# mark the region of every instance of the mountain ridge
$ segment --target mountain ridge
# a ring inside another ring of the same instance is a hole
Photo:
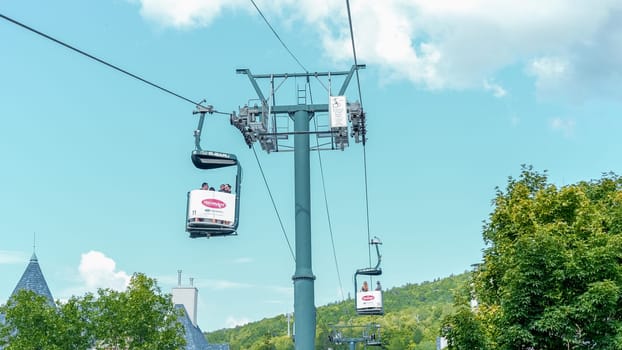
[[[362,332],[369,331],[368,326],[376,324],[380,327],[377,337],[388,350],[416,349],[421,350],[435,350],[442,319],[453,310],[454,293],[468,282],[470,272],[463,273],[420,283],[409,283],[383,291],[383,304],[385,312],[384,316],[357,316],[353,299],[338,301],[317,307],[316,349],[340,349],[348,345],[339,345],[329,342],[335,326],[348,337],[361,338]],[[224,329],[204,333],[209,341],[214,343],[230,343],[230,350],[271,350],[286,350],[293,349],[293,343],[287,335],[287,318],[282,314],[232,328]]]

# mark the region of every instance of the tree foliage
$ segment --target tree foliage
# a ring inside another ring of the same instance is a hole
[[[107,289],[100,289],[96,297],[90,293],[80,297],[74,297],[63,303],[57,302],[58,306],[48,304],[46,298],[29,291],[23,290],[15,294],[0,310],[5,316],[5,324],[0,326],[0,343],[6,350],[19,349],[71,350],[102,349],[148,349],[171,350],[181,348],[185,343],[182,325],[179,321],[179,312],[175,310],[169,295],[162,294],[155,281],[142,274],[134,274],[128,288],[122,292]]]
[[[0,327],[0,345],[8,350],[19,349],[62,349],[62,340],[59,333],[61,327],[60,316],[55,307],[48,304],[47,299],[31,291],[21,291],[12,297],[6,305],[0,308],[0,313],[5,314],[5,325]]]
[[[110,346],[122,349],[130,348],[139,350],[156,349],[179,349],[185,342],[183,335],[183,327],[179,321],[180,314],[174,307],[169,295],[164,295],[154,280],[142,274],[134,274],[126,291],[120,292],[108,289],[100,289],[92,307],[92,320],[94,324],[94,331],[97,342],[101,347]]]
[[[622,267],[622,179],[614,174],[604,174],[600,179],[559,187],[549,183],[546,173],[535,172],[531,167],[524,167],[519,179],[509,178],[506,190],[497,190],[494,202],[494,209],[484,227],[483,234],[487,247],[484,251],[484,261],[474,273],[473,292],[479,303],[478,310],[470,315],[468,310],[460,309],[445,321],[445,329],[453,349],[462,349],[469,340],[460,337],[473,327],[482,331],[477,333],[482,348],[501,349],[622,349]]]
[[[485,332],[480,317],[485,313],[479,312],[473,312],[470,301],[472,297],[470,290],[471,284],[466,283],[462,289],[456,291],[454,302],[455,307],[454,312],[443,319],[443,325],[441,329],[441,335],[447,339],[451,349],[460,350],[482,350],[488,348]]]
[[[361,336],[362,329],[370,323],[380,324],[381,340],[387,350],[434,350],[442,318],[452,312],[453,292],[467,282],[467,274],[463,274],[420,284],[410,284],[383,292],[385,316],[356,316],[354,308],[354,300],[348,300],[317,307],[316,349],[349,349],[348,343],[339,345],[330,342],[329,337],[332,325],[344,326],[344,333],[348,326],[353,326],[352,336]],[[210,343],[229,343],[231,350],[256,349],[293,350],[294,345],[291,339],[287,337],[287,320],[284,314],[230,329],[224,329],[208,333],[207,337]],[[357,348],[363,348],[360,344]]]

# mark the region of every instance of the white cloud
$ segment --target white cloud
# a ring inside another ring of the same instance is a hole
[[[186,0],[182,1],[174,0],[129,0],[131,2],[140,4],[140,15],[163,26],[169,26],[181,29],[204,26],[208,25],[228,7],[240,6],[241,0]]]
[[[381,66],[395,77],[404,77],[432,89],[445,89],[478,88],[481,81],[493,76],[504,68],[518,64],[526,64],[534,59],[551,56],[558,57],[562,60],[590,60],[592,53],[578,51],[579,46],[587,42],[600,40],[603,35],[601,28],[611,21],[611,10],[620,7],[619,2],[604,1],[595,6],[593,2],[573,2],[571,7],[568,1],[555,0],[546,2],[532,1],[498,0],[436,1],[414,0],[410,1],[360,1],[354,9],[355,31],[358,35],[358,50],[361,61]],[[612,61],[612,65],[619,71],[622,63]],[[615,46],[610,46],[608,51],[613,51]],[[582,57],[576,57],[577,51]]]
[[[527,73],[535,77],[536,81],[535,84],[538,90],[542,93],[548,94],[557,92],[572,84],[573,76],[573,70],[572,63],[566,59],[561,57],[543,57],[533,59],[526,68]]]
[[[226,328],[234,328],[237,326],[241,326],[246,324],[250,322],[250,320],[249,319],[245,317],[237,318],[233,316],[228,316],[225,322],[226,324]]]
[[[557,117],[559,118],[554,118],[550,121],[550,125],[553,130],[562,132],[564,136],[569,137],[573,136],[575,127],[575,121],[570,119],[564,119]]]
[[[559,79],[567,74],[569,70],[569,63],[563,59],[559,58],[549,57],[544,57],[542,58],[534,59],[528,68],[531,73],[535,75],[540,79]]]
[[[80,276],[84,282],[87,290],[93,291],[99,288],[109,288],[117,290],[124,290],[129,283],[130,277],[125,271],[116,271],[116,265],[115,261],[99,251],[89,251],[89,252],[82,254],[80,264],[78,269]]]
[[[28,259],[27,255],[23,252],[17,251],[10,251],[0,250],[0,264],[11,264],[24,263]]]
[[[253,262],[253,259],[249,257],[241,257],[239,258],[234,260],[233,262],[236,264],[244,264]]]
[[[292,286],[288,287],[276,286],[266,286],[267,289],[272,291],[273,293],[277,293],[283,295],[289,296],[294,294],[294,287]]]
[[[259,288],[265,289],[271,291],[272,294],[293,295],[294,290],[293,286],[283,287],[284,286],[266,285],[255,285],[247,283],[232,281],[228,280],[212,279],[194,279],[194,285],[200,288],[205,288],[213,290],[247,289],[252,288],[254,289]]]
[[[257,288],[254,285],[246,283],[233,281],[229,280],[213,279],[198,277],[193,277],[192,275],[188,275],[182,278],[182,286],[190,286],[190,279],[192,279],[192,285],[198,288],[204,288],[212,290],[223,290],[238,289]],[[161,275],[157,277],[158,284],[168,285],[175,287],[178,283],[178,275]]]
[[[208,280],[207,283],[206,287],[216,290],[231,289],[253,288],[251,287],[254,287],[250,284],[243,283],[225,280]]]
[[[493,96],[499,98],[503,97],[507,95],[507,91],[500,85],[496,84],[496,83],[485,80],[483,84],[484,90],[492,92]]]
[[[361,0],[350,3],[359,62],[379,67],[385,80],[406,79],[429,89],[441,89],[488,88],[480,84],[500,73],[502,69],[516,65],[523,66],[536,78],[536,88],[560,90],[582,89],[584,93],[592,91],[607,91],[622,79],[622,3],[618,0],[587,1],[552,0],[548,1],[524,0],[382,0]],[[257,1],[258,5],[276,28],[302,23],[308,26],[308,30],[298,30],[309,40],[316,40],[321,43],[324,57],[336,63],[352,62],[352,51],[346,10],[343,2],[327,0],[285,0]],[[254,16],[258,16],[252,5],[242,0],[189,0],[181,2],[174,0],[129,0],[140,4],[140,12],[144,17],[165,27],[184,28],[205,27],[226,10],[243,10]],[[492,93],[503,94],[499,85]],[[562,78],[565,84],[557,84]],[[316,39],[312,35],[315,30]]]

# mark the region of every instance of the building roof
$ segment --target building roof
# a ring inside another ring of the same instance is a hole
[[[183,310],[183,315],[180,319],[185,331],[186,346],[185,350],[229,350],[229,344],[209,344],[203,333],[199,327],[194,325],[190,319],[188,314],[185,308],[182,304],[176,304],[175,308]]]
[[[199,327],[193,325],[185,308],[182,304],[176,304],[174,308],[183,310],[183,314],[180,319],[185,331],[186,346],[186,350],[208,350],[208,343],[205,337]]]
[[[13,291],[10,297],[11,297],[21,290],[29,290],[45,297],[51,306],[55,306],[54,300],[41,270],[35,253],[34,252],[26,269]],[[0,324],[4,325],[6,321],[5,315],[0,313]],[[4,349],[0,347],[0,350]]]
[[[27,267],[12,293],[11,297],[21,290],[29,290],[45,297],[50,305],[55,305],[54,300],[41,270],[35,253],[34,252]]]

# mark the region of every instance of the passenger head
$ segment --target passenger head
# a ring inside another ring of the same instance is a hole
[[[208,183],[204,182],[203,182],[201,186],[201,189],[204,190],[208,190],[209,188],[209,187]]]

